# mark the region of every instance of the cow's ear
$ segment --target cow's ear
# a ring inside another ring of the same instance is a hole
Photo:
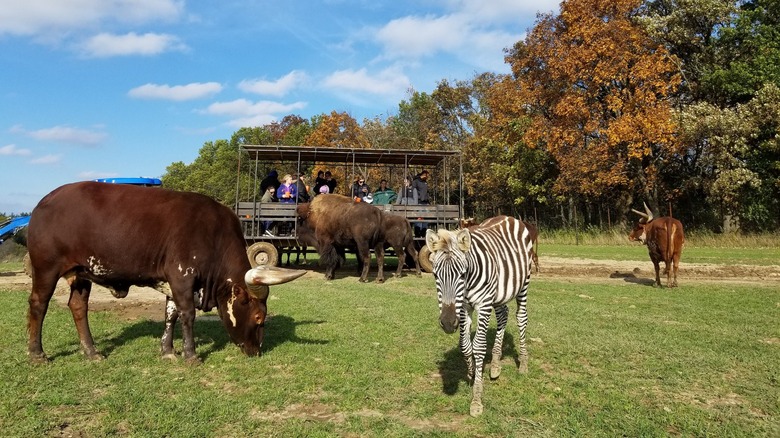
[[[233,285],[232,290],[233,294],[240,304],[244,305],[248,304],[250,298],[245,288],[241,287],[237,285]]]
[[[459,248],[461,250],[464,252],[468,252],[470,248],[471,239],[469,229],[462,229],[456,232],[456,241]]]
[[[426,233],[426,245],[431,253],[433,253],[438,250],[438,244],[441,238],[434,230],[428,229]]]

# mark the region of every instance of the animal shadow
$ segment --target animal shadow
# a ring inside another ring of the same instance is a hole
[[[609,278],[622,278],[625,282],[637,284],[647,286],[653,286],[655,283],[654,279],[648,278],[640,278],[635,275],[635,273],[622,273],[618,271],[613,272],[615,273],[610,274]]]
[[[438,363],[439,373],[442,379],[442,392],[450,396],[456,394],[461,383],[471,386],[473,382],[469,379],[465,360],[460,350],[460,346],[458,344],[456,347],[447,351]],[[509,323],[504,338],[502,349],[502,362],[509,358],[514,358],[513,362],[515,366],[519,365],[519,354],[513,336],[508,332],[511,328]],[[487,336],[487,349],[484,360],[483,367],[483,374],[489,371],[492,358],[492,347],[495,341],[496,328],[489,328]]]

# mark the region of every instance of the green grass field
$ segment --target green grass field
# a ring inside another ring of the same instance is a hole
[[[529,294],[529,372],[521,376],[515,369],[517,329],[512,322],[505,341],[503,374],[497,381],[486,380],[484,396],[485,413],[480,418],[469,418],[470,389],[455,335],[445,335],[438,326],[435,287],[430,273],[419,279],[411,275],[382,284],[360,284],[353,275],[326,282],[318,275],[273,288],[269,303],[271,315],[262,358],[246,358],[229,341],[220,321],[208,313],[195,322],[200,366],[163,361],[158,357],[162,322],[143,319],[129,320],[111,311],[90,313],[97,347],[108,359],[95,363],[83,359],[69,310],[52,304],[44,328],[44,348],[52,361],[44,365],[29,365],[26,355],[26,290],[0,288],[0,374],[0,428],[3,436],[464,436],[780,436],[780,289],[727,283],[687,284],[670,291],[617,280],[613,285],[545,279],[533,280]]]

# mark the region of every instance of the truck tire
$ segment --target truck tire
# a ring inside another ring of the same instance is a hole
[[[432,262],[430,259],[431,253],[427,246],[423,245],[418,252],[418,259],[421,270],[427,273],[433,273],[433,268]]]
[[[276,266],[278,263],[278,250],[274,245],[268,242],[256,242],[247,248],[247,253],[250,263],[253,268],[259,266]]]

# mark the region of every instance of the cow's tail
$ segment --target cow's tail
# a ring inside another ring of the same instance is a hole
[[[677,231],[677,224],[671,221],[671,226],[669,230],[667,230],[667,247],[665,256],[665,260],[669,262],[673,261],[674,249],[674,238]]]

